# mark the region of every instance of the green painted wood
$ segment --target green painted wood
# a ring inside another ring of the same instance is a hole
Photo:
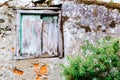
[[[22,51],[21,53],[22,49],[22,15],[20,15],[20,37],[19,38],[20,42],[19,40],[20,44],[20,55],[22,55]]]
[[[32,56],[33,55],[34,56],[42,54],[41,53],[41,22],[40,15],[22,15],[22,16],[21,20],[22,18],[21,25],[22,23],[20,34],[21,34],[20,38],[20,42],[21,48],[20,47],[21,52],[23,55],[27,55]]]

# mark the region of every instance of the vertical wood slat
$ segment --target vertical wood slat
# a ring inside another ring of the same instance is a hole
[[[41,20],[40,22],[40,16],[38,15],[23,15],[22,18],[22,24],[21,22],[22,26],[21,41],[20,40],[21,45],[20,43],[21,47],[21,51],[25,56],[25,54],[31,56],[39,55],[41,52],[41,34],[40,36],[41,30],[41,22],[40,24]]]
[[[48,17],[43,17],[43,37],[42,35],[43,39],[43,53],[42,51],[43,54],[48,53],[46,54],[52,55],[50,54],[51,52],[51,44],[52,46],[51,37],[52,27],[51,26],[51,19]],[[49,28],[50,26],[51,28]]]
[[[62,30],[63,27],[61,25],[61,11],[59,11],[59,17],[58,22],[59,20],[58,24],[59,26],[58,27],[59,35],[58,33],[59,37],[59,41],[58,39],[59,43],[58,42],[59,46],[59,48],[58,51],[59,49],[58,54],[59,58],[63,58],[64,56],[64,45],[62,44],[64,44],[63,40],[64,42],[63,37],[63,28]]]
[[[22,19],[19,17],[21,16],[19,12],[18,13],[16,19],[17,20],[16,23],[17,23],[17,27],[16,31],[17,35],[16,40],[16,50],[15,57],[13,58],[17,59],[15,58],[20,55],[19,52],[20,49],[19,44],[20,44],[19,41],[20,37],[19,36],[20,31],[19,33],[20,27],[20,21],[18,21]],[[17,19],[20,19],[18,20]]]
[[[58,55],[58,41],[59,43],[58,39],[59,35],[59,32],[58,27],[59,29],[58,24],[58,16],[54,16],[53,18],[54,22],[54,26],[53,31],[54,29],[53,33],[53,37],[51,38],[53,38],[52,42],[53,40],[53,45],[54,55]]]
[[[43,17],[43,53],[48,53],[48,54],[53,56],[57,56],[57,50],[58,36],[58,31],[57,28],[58,30],[57,25],[56,21],[57,23],[57,18],[53,17],[45,16],[45,20]]]

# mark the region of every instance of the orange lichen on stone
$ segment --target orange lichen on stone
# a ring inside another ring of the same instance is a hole
[[[37,80],[41,80],[41,76],[37,76],[36,79]]]
[[[13,53],[15,49],[15,48],[13,46],[11,49]]]
[[[33,64],[34,68],[34,69],[38,69],[39,65],[40,64]]]
[[[23,75],[23,71],[16,69],[15,70],[14,68],[13,73],[20,75]]]
[[[44,65],[40,68],[40,72],[38,73],[43,74],[47,74],[47,70],[48,66],[46,65]]]
[[[34,71],[36,74],[37,76],[39,73],[39,64],[35,64],[37,63],[33,64],[34,70]]]

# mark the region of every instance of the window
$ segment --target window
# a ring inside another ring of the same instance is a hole
[[[35,8],[32,10],[28,9],[22,10],[18,10],[17,13],[18,13],[17,16],[17,48],[15,56],[15,59],[24,59],[28,58],[45,57],[62,57],[63,55],[63,47],[62,30],[60,25],[61,17],[61,13],[60,9],[54,8],[46,8],[48,9],[42,8],[37,9],[39,8]]]

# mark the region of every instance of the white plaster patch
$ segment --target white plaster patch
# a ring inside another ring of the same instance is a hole
[[[61,4],[61,1],[59,0],[53,0],[53,4],[56,5]]]
[[[5,2],[9,0],[0,0],[0,4],[4,3]]]
[[[102,1],[108,2],[113,1],[115,3],[120,3],[120,0],[99,0]]]

